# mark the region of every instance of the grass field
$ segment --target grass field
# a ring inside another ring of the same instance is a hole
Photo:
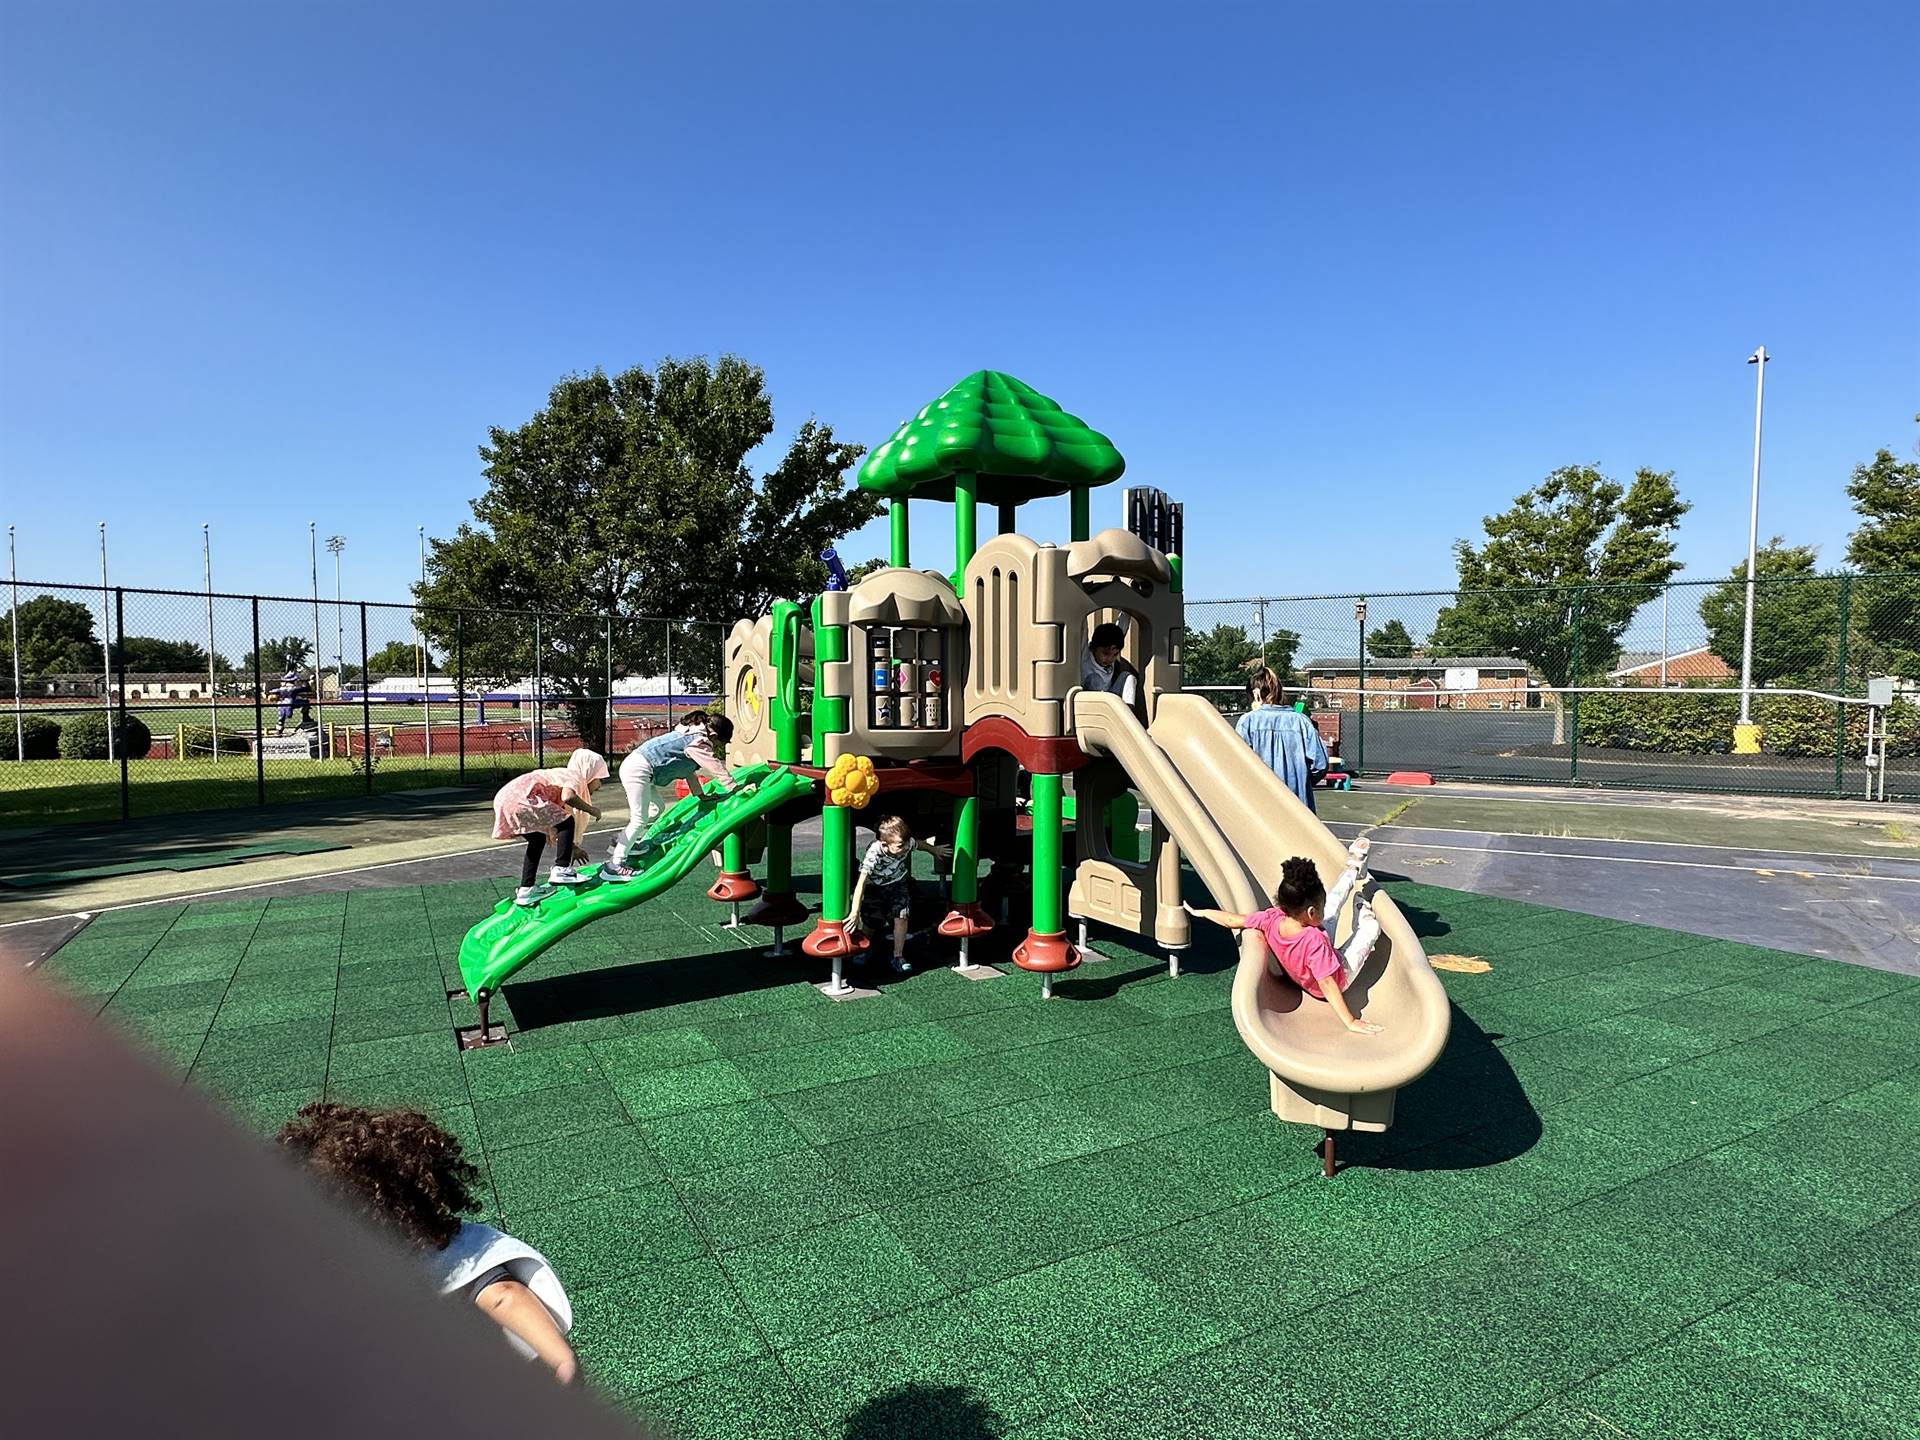
[[[535,755],[516,747],[531,744],[532,709],[489,703],[483,712],[490,732],[475,732],[483,717],[479,706],[432,706],[434,755],[377,751],[372,782],[373,793],[460,784],[494,785],[537,764]],[[156,744],[174,738],[173,755],[151,755],[128,763],[128,810],[135,816],[254,806],[262,801],[252,754],[180,754],[177,736],[186,727],[205,732],[210,721],[205,705],[129,705],[128,710],[152,731]],[[0,762],[0,827],[117,819],[121,816],[120,762],[53,759]],[[267,760],[264,802],[274,805],[368,794],[368,778],[360,763],[362,708],[354,703],[315,707],[314,716],[334,737],[339,753],[320,760]],[[377,746],[388,731],[405,751],[423,745],[424,712],[419,705],[373,705],[368,708]],[[548,708],[544,721],[547,763],[559,763],[575,741],[562,708]],[[254,713],[250,705],[222,705],[217,716],[222,733],[253,737]],[[88,710],[69,706],[36,708],[28,712],[62,722]],[[661,706],[619,707],[620,720],[665,717]],[[463,714],[469,733],[463,780],[458,734]],[[275,710],[269,706],[262,715],[266,735],[274,734]],[[676,714],[695,703],[675,697]],[[521,734],[502,734],[502,727],[521,727]]]
[[[120,818],[120,769],[117,762],[51,760],[0,764],[0,828]],[[253,757],[233,755],[183,761],[145,760],[129,764],[129,796],[132,816],[155,815],[256,806],[261,800]],[[502,753],[469,757],[463,781],[457,755],[387,757],[377,761],[372,782],[375,793],[461,784],[494,785],[536,764],[533,755]],[[367,794],[366,773],[344,757],[325,761],[270,760],[265,763],[265,800],[270,806]]]

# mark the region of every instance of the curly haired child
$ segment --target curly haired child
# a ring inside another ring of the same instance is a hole
[[[1258,929],[1268,945],[1270,973],[1292,979],[1308,995],[1325,1001],[1347,1030],[1359,1034],[1379,1034],[1384,1026],[1355,1016],[1342,991],[1348,978],[1340,956],[1322,927],[1327,896],[1313,861],[1300,856],[1285,860],[1273,907],[1244,916],[1183,904],[1188,913],[1234,931]]]
[[[562,1384],[573,1382],[578,1362],[565,1337],[572,1324],[571,1304],[547,1260],[531,1247],[485,1224],[461,1221],[461,1215],[478,1208],[472,1190],[480,1172],[464,1157],[459,1140],[418,1111],[402,1108],[379,1110],[330,1102],[306,1104],[281,1130],[276,1139],[325,1184],[391,1236],[422,1252],[442,1294],[464,1296],[502,1327],[514,1349],[547,1365]]]

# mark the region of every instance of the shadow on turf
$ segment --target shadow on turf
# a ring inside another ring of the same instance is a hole
[[[1394,1126],[1382,1134],[1356,1134],[1340,1138],[1341,1166],[1407,1171],[1468,1170],[1501,1164],[1531,1150],[1544,1133],[1541,1119],[1495,1040],[1458,1006],[1452,1007],[1449,1042],[1432,1071],[1398,1094]]]
[[[696,956],[553,975],[509,983],[502,991],[520,1031],[530,1031],[575,1021],[640,1014],[659,1008],[790,985],[798,980],[812,979],[820,963],[795,953],[781,959],[770,959],[754,949],[729,949]]]
[[[848,1420],[843,1432],[844,1440],[903,1440],[904,1436],[919,1440],[995,1440],[1006,1432],[1001,1418],[971,1391],[958,1387],[911,1383],[867,1401]]]

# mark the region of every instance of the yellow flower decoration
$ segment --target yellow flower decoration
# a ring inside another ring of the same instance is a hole
[[[873,761],[865,755],[843,755],[834,762],[826,777],[829,802],[836,806],[855,810],[865,808],[879,791],[879,782]]]

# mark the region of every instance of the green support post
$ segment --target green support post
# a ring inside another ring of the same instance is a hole
[[[977,476],[971,473],[963,473],[953,476],[955,509],[955,567],[952,579],[956,594],[964,596],[964,580],[966,568],[977,548]]]
[[[821,919],[826,922],[843,924],[850,919],[853,826],[852,813],[844,807],[828,804],[822,810],[822,900]]]
[[[1838,628],[1837,665],[1835,693],[1841,695],[1847,694],[1848,672],[1848,634],[1850,623],[1852,576],[1842,576],[1838,615]],[[1846,748],[1846,705],[1836,703],[1835,774],[1835,796],[1845,794],[1844,760]]]
[[[812,745],[815,764],[823,764],[828,737],[849,730],[849,698],[825,696],[816,685],[813,707]],[[849,652],[848,627],[825,625],[822,620],[820,597],[813,601],[812,622],[815,639],[816,675],[828,664],[846,660]]]
[[[951,892],[951,901],[955,907],[976,904],[978,899],[979,804],[977,795],[969,794],[958,799],[955,808]]]
[[[1178,595],[1183,593],[1183,558],[1178,555],[1167,555],[1167,559],[1171,575],[1170,589],[1171,593]]]
[[[1090,538],[1090,491],[1088,486],[1074,486],[1070,492],[1071,518],[1070,539],[1076,542]]]
[[[726,836],[722,845],[723,870],[732,875],[745,871],[744,841],[738,832]]]
[[[890,552],[890,565],[897,568],[910,568],[910,542],[908,502],[905,498],[894,498],[889,503]]]
[[[802,750],[799,728],[799,695],[801,607],[789,601],[778,601],[771,607],[771,661],[775,693],[762,699],[769,708],[769,721],[775,737],[775,759],[780,763],[792,765],[800,762]]]
[[[1057,935],[1064,932],[1061,886],[1063,815],[1063,776],[1056,774],[1033,774],[1032,779],[1031,804],[1033,858],[1033,880],[1032,931],[1038,935]]]

